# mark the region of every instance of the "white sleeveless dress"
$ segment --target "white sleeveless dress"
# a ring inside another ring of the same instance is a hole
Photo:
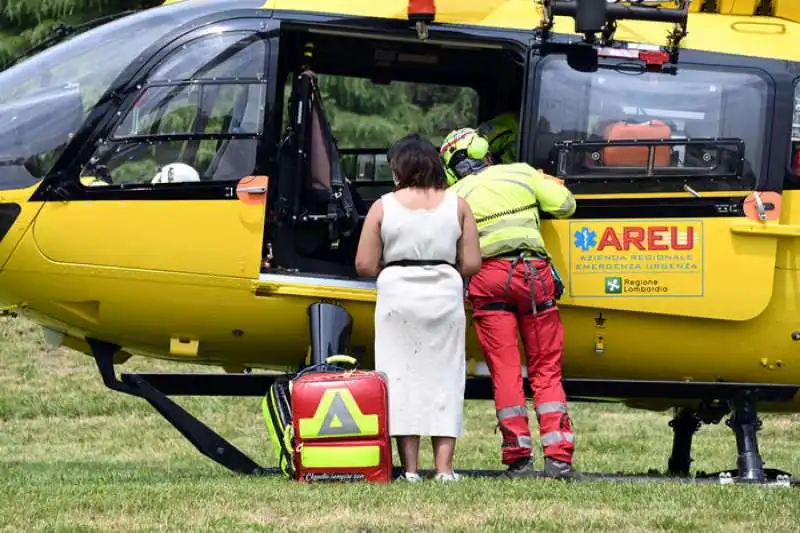
[[[460,437],[462,433],[466,365],[465,356],[465,319],[462,276],[450,265],[390,266],[382,270],[377,279],[377,301],[375,315],[375,368],[388,376],[389,409],[389,431],[392,436],[405,435]],[[436,208],[412,210],[400,204],[392,193],[382,196],[383,216],[381,227],[384,264],[402,259],[443,260],[455,265],[461,230],[458,217],[458,196],[446,191],[445,199]]]

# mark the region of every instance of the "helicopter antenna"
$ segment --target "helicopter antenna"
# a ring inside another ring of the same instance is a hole
[[[613,43],[618,20],[637,20],[672,23],[674,28],[668,33],[666,46],[671,64],[676,64],[681,41],[688,33],[687,29],[689,6],[692,0],[533,0],[542,6],[542,17],[538,29],[545,40],[553,28],[555,16],[567,16],[575,19],[575,32],[583,35],[584,43],[608,47]]]

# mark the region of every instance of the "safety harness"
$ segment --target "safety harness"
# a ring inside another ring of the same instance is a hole
[[[504,300],[508,299],[510,287],[516,267],[521,263],[523,264],[525,269],[523,281],[529,285],[529,289],[531,308],[529,313],[535,315],[539,312],[552,308],[560,298],[563,293],[564,286],[561,278],[557,270],[548,257],[537,254],[535,258],[525,258],[525,252],[520,252],[511,262],[508,272],[508,277],[504,287]],[[540,260],[546,262],[553,275],[555,286],[554,297],[538,304],[535,301],[536,266],[533,264],[533,260]],[[481,310],[504,311],[513,313],[517,312],[517,307],[504,301],[498,301],[478,306],[476,310]]]

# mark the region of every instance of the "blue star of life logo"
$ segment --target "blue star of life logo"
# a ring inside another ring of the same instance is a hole
[[[597,232],[589,229],[590,228],[584,226],[579,230],[575,232],[575,247],[580,249],[586,252],[597,246]]]

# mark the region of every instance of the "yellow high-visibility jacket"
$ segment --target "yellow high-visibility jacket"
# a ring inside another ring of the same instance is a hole
[[[462,179],[449,188],[468,203],[476,219],[479,235],[481,253],[483,258],[518,255],[523,252],[528,255],[541,254],[550,257],[540,231],[539,209],[559,218],[567,218],[575,212],[576,205],[574,195],[559,182],[525,163],[491,165],[481,172]]]

